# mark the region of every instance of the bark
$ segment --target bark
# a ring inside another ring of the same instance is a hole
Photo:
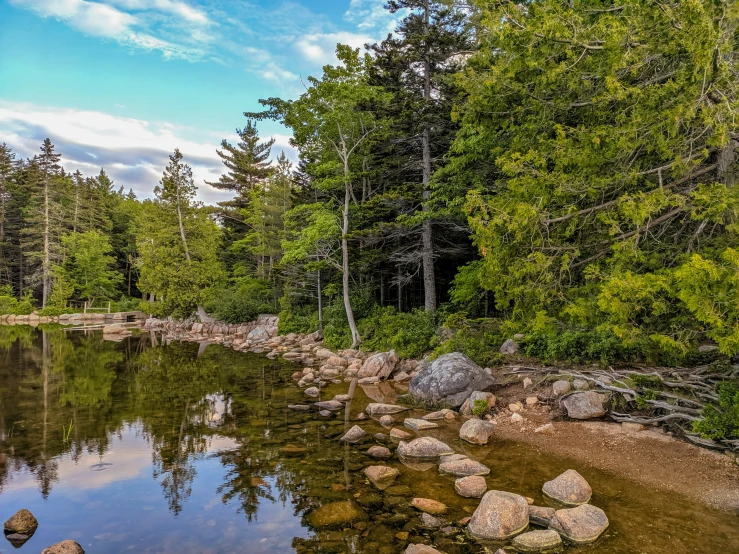
[[[345,186],[345,197],[343,213],[343,224],[341,245],[342,249],[343,297],[346,314],[352,337],[352,344],[351,348],[356,348],[360,345],[361,340],[354,317],[349,294],[349,284],[350,280],[348,242],[349,220],[350,191],[348,157],[344,157],[344,164]]]
[[[425,303],[425,310],[429,312],[435,310],[436,306],[435,274],[433,254],[433,232],[431,220],[427,218],[423,221],[422,236],[422,255]],[[422,160],[423,212],[427,213],[430,209],[429,205],[430,189],[431,165],[430,131],[428,122],[424,120],[424,126],[422,136]],[[424,62],[424,103],[427,107],[431,100],[431,82],[429,54],[427,50]],[[424,7],[424,21],[425,31],[428,40],[429,26],[429,4],[427,0]]]

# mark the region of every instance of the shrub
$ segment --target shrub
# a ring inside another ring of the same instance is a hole
[[[333,300],[329,302],[324,311],[324,344],[331,349],[341,349],[350,347],[352,342],[351,333],[346,316],[343,299],[340,295],[336,295]],[[375,304],[370,291],[363,289],[353,289],[351,293],[351,301],[355,319],[358,323],[371,314]]]
[[[39,316],[53,317],[57,317],[63,314],[75,313],[75,310],[71,308],[66,308],[53,305],[48,305],[48,306],[39,310]]]
[[[614,333],[607,331],[566,331],[558,333],[531,333],[522,342],[522,350],[526,355],[538,358],[545,363],[557,361],[576,363],[582,363],[596,361],[603,363],[635,361],[643,357],[642,350],[636,346],[626,346]]]
[[[406,313],[398,312],[394,307],[380,307],[376,306],[369,315],[360,321],[358,325],[364,346],[371,350],[386,351],[393,349],[402,358],[419,358],[432,349],[437,342],[437,327],[435,316],[420,309]]]
[[[449,316],[445,321],[443,332],[452,335],[437,347],[433,353],[434,358],[452,352],[461,352],[483,367],[494,365],[501,362],[503,357],[499,350],[505,339],[500,330],[500,321],[493,319],[467,319],[465,313],[457,313]]]
[[[694,422],[693,427],[694,431],[700,433],[702,437],[716,440],[735,439],[739,438],[739,381],[729,381],[720,384],[718,388],[719,402],[719,408],[711,405],[705,407],[702,414],[705,419]]]
[[[472,414],[477,417],[482,417],[488,409],[488,404],[486,400],[478,399],[473,402],[472,410]]]
[[[34,312],[34,300],[31,292],[27,291],[19,301],[13,294],[12,288],[9,284],[4,286],[0,287],[0,315],[6,315],[10,314],[15,315],[28,315]]]
[[[311,333],[317,330],[319,326],[318,315],[318,311],[315,306],[307,305],[299,305],[295,304],[292,297],[286,294],[280,300],[280,307],[278,329],[279,334],[282,335],[293,333]]]
[[[204,306],[205,310],[216,319],[230,323],[240,323],[252,321],[260,314],[274,312],[274,305],[272,301],[272,290],[269,282],[264,280],[251,278],[240,278],[228,288],[215,290]]]

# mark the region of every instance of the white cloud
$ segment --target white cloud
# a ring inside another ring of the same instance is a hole
[[[229,198],[230,195],[206,185],[204,181],[217,181],[224,168],[216,152],[220,139],[204,143],[185,138],[190,130],[165,122],[156,122],[118,116],[100,112],[36,106],[29,104],[0,102],[0,142],[5,142],[22,157],[31,157],[36,154],[43,139],[49,136],[63,157],[62,164],[66,170],[72,172],[78,169],[87,175],[96,175],[103,166],[118,186],[123,185],[125,189],[132,188],[140,197],[151,197],[154,186],[158,183],[169,156],[178,147],[193,170],[201,201],[211,204]],[[293,161],[297,158],[295,151],[289,144],[289,135],[274,135],[276,142],[272,152],[275,158],[282,149]],[[231,133],[211,134],[236,142]]]
[[[339,43],[348,45],[354,48],[362,48],[365,44],[375,42],[372,38],[368,36],[347,32],[337,32],[335,33],[326,33],[306,34],[301,36],[295,41],[294,46],[296,50],[302,57],[311,62],[319,64],[322,66],[328,64],[335,64],[337,61],[335,54],[336,47]]]
[[[344,15],[345,20],[356,25],[358,30],[376,35],[378,40],[384,39],[387,34],[394,32],[400,20],[407,14],[407,10],[400,10],[394,14],[384,8],[385,0],[351,0],[349,7]]]

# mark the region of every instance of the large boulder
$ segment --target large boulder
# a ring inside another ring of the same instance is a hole
[[[65,540],[50,546],[43,550],[41,554],[86,554],[80,544],[72,540]]]
[[[550,498],[562,504],[570,506],[575,506],[589,502],[592,495],[592,489],[588,483],[577,471],[570,469],[565,472],[554,479],[545,483],[542,488],[543,493]]]
[[[362,378],[371,377],[378,377],[381,379],[387,379],[395,369],[399,361],[398,356],[393,349],[391,352],[377,353],[369,357],[364,363],[358,373],[358,377]]]
[[[460,430],[459,435],[460,439],[473,444],[484,445],[487,443],[494,430],[494,424],[490,422],[477,419],[470,419],[463,424]]]
[[[550,528],[558,532],[564,537],[574,543],[579,544],[585,544],[593,542],[606,530],[609,524],[608,518],[602,510],[590,504],[584,504],[574,508],[557,510],[550,524]]]
[[[34,515],[28,510],[24,508],[19,510],[4,523],[4,529],[6,533],[28,534],[34,532],[38,526],[38,522]]]
[[[246,338],[252,342],[262,342],[266,341],[270,339],[270,333],[264,326],[259,326],[250,331]]]
[[[442,403],[456,408],[462,405],[467,398],[475,391],[483,391],[493,385],[494,381],[492,377],[469,358],[463,354],[457,352],[444,355],[423,366],[410,382],[409,392],[416,398],[435,403]]]
[[[502,491],[489,491],[483,497],[478,507],[475,511],[468,525],[468,529],[472,536],[486,540],[501,541],[506,540],[522,532],[528,527],[529,521],[528,504],[525,498],[519,495]]]
[[[562,402],[567,412],[568,417],[575,419],[584,420],[603,416],[606,412],[604,405],[606,399],[604,395],[592,391],[575,393],[566,398]]]
[[[401,441],[398,446],[397,451],[398,456],[412,458],[432,459],[453,453],[453,449],[444,443],[432,437],[421,437],[408,442]]]

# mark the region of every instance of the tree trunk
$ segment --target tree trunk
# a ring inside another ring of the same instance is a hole
[[[425,310],[429,312],[436,309],[435,273],[433,251],[433,232],[431,220],[425,218],[422,229],[422,256],[425,302]],[[431,164],[430,131],[428,122],[424,120],[424,126],[422,136],[422,161],[423,211],[427,213],[430,209],[429,203],[430,191]],[[424,106],[425,112],[431,100],[431,74],[428,46],[427,44],[424,65]],[[425,40],[428,41],[429,25],[429,2],[426,1],[424,7],[424,22]]]
[[[344,163],[345,191],[345,199],[343,213],[343,225],[341,246],[342,248],[343,296],[346,314],[352,337],[352,349],[357,348],[361,341],[354,317],[349,294],[350,275],[349,270],[349,262],[348,241],[347,237],[349,229],[349,208],[351,195],[349,178],[348,157],[344,156]]]

